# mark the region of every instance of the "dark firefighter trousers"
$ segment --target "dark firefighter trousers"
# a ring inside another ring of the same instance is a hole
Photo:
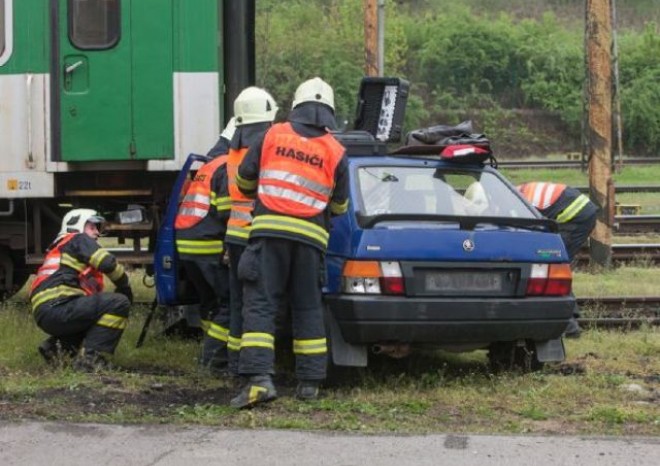
[[[203,342],[200,364],[204,366],[211,366],[215,368],[225,368],[227,363],[227,344],[229,332],[228,285],[228,271],[226,266],[221,263],[221,257],[216,255],[202,256],[191,259],[188,255],[182,261],[187,277],[197,293],[200,303],[200,317],[202,321],[202,328],[205,334]]]
[[[579,251],[586,242],[594,228],[597,220],[598,209],[592,204],[587,204],[575,217],[568,222],[558,224],[559,228],[559,233],[565,245],[571,263],[574,261]],[[573,318],[579,318],[581,314],[576,301],[573,313]]]
[[[322,252],[316,248],[297,241],[278,238],[262,237],[253,239],[242,254],[237,274],[243,281],[243,330],[238,371],[242,375],[273,374],[274,370],[276,324],[278,311],[286,300],[290,304],[296,377],[300,380],[323,380],[326,376],[327,354],[321,290],[326,271],[322,269]]]
[[[118,293],[102,293],[94,295],[52,300],[41,305],[36,309],[34,315],[37,325],[46,333],[61,340],[62,346],[73,353],[83,346],[85,350],[113,354],[126,326],[129,313],[130,303],[127,297]]]
[[[238,265],[241,257],[245,249],[245,245],[226,243],[226,247],[229,255],[229,280],[230,310],[230,318],[228,346],[228,369],[230,374],[234,375],[238,375],[238,369],[240,345],[243,328],[243,319],[242,315],[243,301],[243,283],[238,277]]]

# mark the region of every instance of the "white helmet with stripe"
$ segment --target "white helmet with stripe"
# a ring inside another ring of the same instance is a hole
[[[274,121],[278,107],[273,97],[266,90],[253,86],[243,90],[236,98],[234,102],[234,110],[235,126],[238,127],[249,124]]]
[[[80,208],[81,209],[74,209],[66,213],[62,221],[61,228],[58,237],[64,236],[68,233],[84,233],[85,223],[92,223],[100,225],[106,221],[96,210]]]
[[[299,85],[295,92],[292,104],[292,109],[305,102],[312,102],[324,104],[334,111],[335,110],[334,101],[334,93],[332,87],[327,83],[317,76],[304,82]]]

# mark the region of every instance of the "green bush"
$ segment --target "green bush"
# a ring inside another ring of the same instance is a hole
[[[558,12],[576,12],[582,8],[578,0],[496,1],[497,9],[484,9],[485,1],[413,0],[406,2],[387,0],[386,5],[385,75],[402,77],[412,82],[404,130],[441,123],[453,124],[468,116],[478,123],[477,128],[495,137],[524,138],[534,129],[508,128],[506,124],[521,125],[511,120],[511,110],[520,108],[542,111],[557,115],[566,124],[567,134],[577,141],[582,117],[585,76],[584,49],[584,27],[581,19],[574,14],[558,17]],[[334,86],[338,121],[353,122],[358,84],[363,75],[364,51],[363,0],[259,0],[257,20],[257,84],[270,90],[283,110],[279,118],[286,116],[296,85],[317,74]],[[652,153],[660,140],[660,59],[660,38],[656,24],[648,23],[643,31],[625,30],[620,34],[620,76],[625,147],[627,151]],[[636,11],[648,11],[649,2],[641,2]],[[630,7],[621,12],[633,24]],[[489,13],[507,6],[508,13]]]

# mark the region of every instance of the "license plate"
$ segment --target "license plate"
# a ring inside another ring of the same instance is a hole
[[[464,291],[495,292],[501,292],[503,289],[503,275],[497,272],[459,271],[441,271],[437,272],[427,272],[425,275],[425,287],[426,291],[439,292],[460,292]]]

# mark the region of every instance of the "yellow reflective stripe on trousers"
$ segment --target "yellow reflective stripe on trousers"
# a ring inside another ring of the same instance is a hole
[[[240,346],[241,349],[251,347],[260,347],[274,350],[274,336],[270,334],[266,333],[252,332],[243,333]]]
[[[320,339],[298,340],[293,339],[293,350],[294,354],[308,355],[323,354],[327,353],[327,341],[325,337]]]
[[[66,253],[62,253],[61,259],[60,263],[69,267],[79,272],[81,272],[86,268],[86,264],[77,260],[76,258]]]
[[[229,329],[221,326],[215,323],[211,322],[206,334],[210,337],[223,342],[227,342],[229,335]]]
[[[192,240],[176,239],[176,245],[178,253],[197,254],[219,254],[223,252],[223,241],[219,240]]]
[[[559,214],[557,218],[557,222],[561,223],[565,223],[573,219],[589,202],[589,198],[585,195],[581,194],[565,209]]]
[[[207,320],[203,319],[201,321],[201,326],[205,334],[206,333],[207,333],[211,326],[212,322],[212,321]]]
[[[240,351],[241,342],[241,338],[236,337],[229,335],[228,337],[227,346],[228,350],[233,351]]]
[[[127,319],[124,317],[112,314],[107,313],[102,315],[100,319],[96,322],[96,326],[97,325],[118,330],[124,330],[127,326]]]
[[[31,303],[34,311],[38,306],[54,299],[70,296],[84,296],[84,291],[81,289],[72,287],[65,285],[61,285],[44,290],[37,293],[31,297]]]
[[[89,262],[94,268],[99,269],[101,263],[105,258],[109,256],[109,254],[106,250],[102,249],[99,249],[93,253],[91,257]]]
[[[311,238],[326,247],[328,242],[329,234],[324,228],[311,222],[304,220],[290,217],[275,215],[259,215],[253,220],[252,231],[261,230],[274,230],[294,233]]]
[[[111,281],[115,282],[119,279],[124,275],[125,271],[124,267],[120,264],[116,264],[116,265],[115,269],[107,276],[109,277]]]

